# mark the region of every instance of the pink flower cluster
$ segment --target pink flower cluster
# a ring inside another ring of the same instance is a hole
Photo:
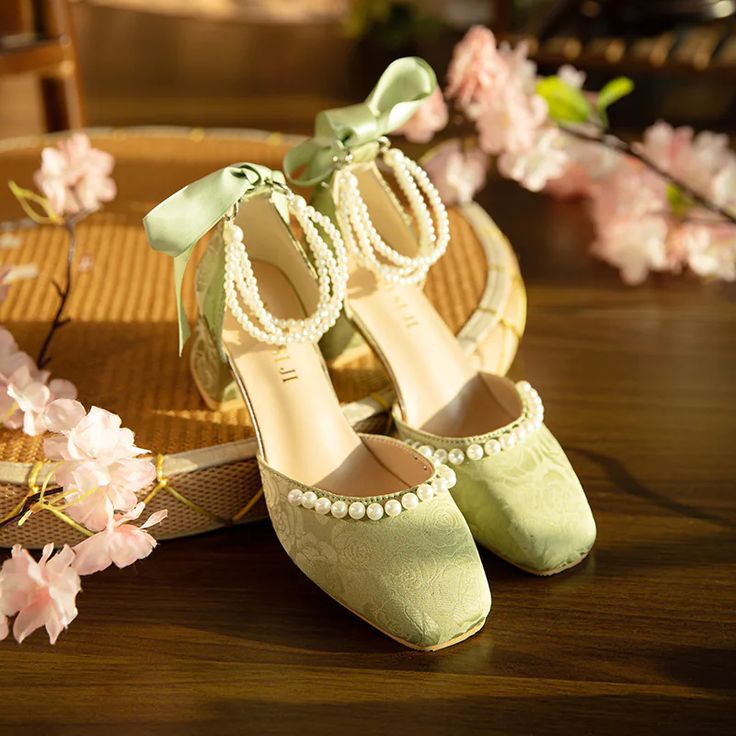
[[[613,161],[587,167],[588,178],[578,193],[587,194],[597,234],[593,252],[619,270],[625,283],[640,284],[651,271],[678,273],[687,268],[701,277],[736,281],[736,227],[718,218],[710,211],[691,201],[675,187],[638,160],[621,154],[613,154]],[[662,121],[647,130],[637,150],[661,170],[689,184],[695,191],[727,210],[736,211],[736,157],[728,147],[728,138],[705,131],[695,135],[690,128],[673,128]]]
[[[445,94],[467,118],[474,122],[478,131],[478,147],[470,150],[445,150],[430,167],[430,175],[447,203],[463,202],[471,198],[484,182],[490,154],[498,157],[498,167],[503,175],[517,181],[531,191],[539,191],[551,180],[561,175],[568,161],[559,128],[550,122],[546,101],[536,92],[536,67],[527,57],[527,47],[522,43],[513,50],[506,46],[497,46],[493,33],[485,27],[476,26],[470,29],[462,41],[456,46],[448,72],[448,83]],[[447,123],[448,113],[441,94],[437,90],[399,132],[414,142],[426,142]]]
[[[48,409],[51,403],[58,399],[75,399],[77,394],[75,386],[68,381],[61,379],[50,379],[49,371],[39,370],[29,355],[19,349],[15,340],[7,329],[0,327],[0,423],[7,428],[16,429],[22,428],[25,433],[32,436],[42,434],[49,429]]]
[[[140,457],[148,452],[134,445],[134,434],[130,429],[122,427],[120,417],[98,407],[92,407],[88,414],[80,402],[62,398],[52,403],[47,412],[49,427],[55,435],[45,440],[44,449],[47,459],[60,462],[54,473],[54,479],[64,490],[66,501],[72,504],[66,509],[70,517],[95,532],[107,528],[114,511],[129,512],[137,505],[137,493],[155,481],[155,468],[150,460]]]
[[[11,551],[11,558],[5,561],[0,569],[0,640],[9,634],[8,618],[15,616],[13,634],[18,643],[43,625],[48,633],[50,643],[54,644],[59,635],[77,616],[76,598],[81,589],[80,576],[94,573],[105,569],[114,563],[117,567],[122,568],[148,556],[157,544],[155,540],[146,529],[163,520],[168,513],[164,510],[154,513],[140,526],[130,525],[129,521],[138,519],[145,505],[141,502],[125,515],[111,515],[105,529],[71,548],[66,544],[57,554],[52,556],[54,546],[52,542],[44,547],[40,560],[36,561],[27,550],[16,544]]]
[[[538,92],[539,80],[524,43],[513,49],[497,44],[491,30],[478,26],[471,29],[453,51],[445,94],[478,130],[478,146],[469,147],[451,140],[434,150],[425,165],[443,200],[448,204],[469,202],[483,185],[490,156],[497,157],[498,171],[532,191],[544,190],[559,198],[582,197],[588,199],[597,233],[592,252],[618,268],[625,283],[638,284],[652,271],[680,272],[686,268],[703,277],[736,281],[736,225],[692,200],[666,177],[683,182],[715,206],[736,215],[736,156],[728,147],[728,137],[705,131],[697,134],[690,128],[674,129],[662,121],[649,128],[634,152],[644,157],[652,166],[584,136],[598,137],[605,122],[605,106],[610,104],[616,79],[599,94],[582,91],[585,75],[567,64],[558,70],[555,90],[567,91],[562,100],[576,100],[589,109],[588,119],[576,118],[572,135],[564,131],[550,115],[547,102]],[[400,131],[413,141],[426,142],[446,123],[448,115],[441,96],[435,93]],[[549,104],[560,104],[553,95]]]
[[[42,163],[34,178],[36,184],[49,201],[53,210],[59,215],[74,215],[80,212],[91,212],[99,208],[100,204],[114,199],[117,192],[115,183],[110,175],[114,167],[114,157],[109,153],[93,148],[87,134],[75,133],[59,142],[56,146],[43,148],[42,153]]]
[[[94,533],[73,548],[66,546],[52,557],[53,544],[46,545],[38,562],[17,544],[0,569],[0,640],[9,634],[8,617],[14,617],[13,634],[19,642],[36,629],[45,626],[52,644],[77,615],[76,597],[81,589],[79,576],[103,570],[112,564],[122,568],[148,556],[157,544],[147,529],[163,520],[168,513],[164,510],[154,513],[140,527],[129,523],[139,518],[146,505],[137,498],[157,477],[151,459],[140,457],[147,452],[136,446],[133,431],[122,426],[121,417],[94,406],[88,412],[73,397],[77,393],[68,381],[48,382],[48,373],[37,370],[29,357],[18,350],[16,342],[7,330],[0,328],[0,380],[5,391],[0,404],[6,426],[22,426],[36,434],[47,431],[54,433],[44,441],[45,456],[55,463],[50,478],[62,491],[46,504],[55,504],[60,499],[65,515]]]

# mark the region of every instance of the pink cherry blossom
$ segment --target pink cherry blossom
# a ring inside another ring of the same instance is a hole
[[[52,558],[54,544],[46,544],[40,560],[36,561],[27,551],[16,545],[12,548],[11,558],[4,562],[0,571],[0,615],[5,616],[16,616],[13,627],[13,635],[20,642],[37,629],[45,625],[51,645],[55,643],[58,636],[77,616],[76,597],[81,589],[79,574],[73,569],[74,552],[67,544]]]
[[[607,175],[601,177],[591,189],[591,202],[594,218],[600,229],[604,229],[609,221],[617,221],[623,218],[633,218],[650,214],[664,215],[669,212],[670,208],[667,198],[667,184],[662,178],[639,162],[626,156],[621,156],[617,159],[618,164],[609,171]]]
[[[608,221],[604,229],[598,229],[598,237],[593,246],[594,252],[601,258],[619,269],[624,282],[630,285],[637,285],[644,281],[651,270],[656,271],[668,270],[670,263],[667,251],[668,223],[664,217],[650,215],[636,218],[623,218]]]
[[[455,99],[458,107],[470,117],[474,118],[480,102],[493,92],[501,79],[505,79],[508,73],[507,65],[497,50],[495,37],[489,29],[481,26],[473,26],[455,47],[447,75],[448,81],[446,92],[448,98]]]
[[[25,353],[21,351],[12,335],[7,329],[0,327],[0,381],[6,381],[19,367],[26,366],[30,369],[35,369],[35,365],[32,359]]]
[[[517,84],[507,84],[493,94],[488,96],[481,104],[477,120],[480,147],[489,154],[521,153],[531,148],[536,139],[538,130],[546,121],[548,110],[546,102],[537,94],[528,94]]]
[[[591,212],[598,236],[592,249],[599,257],[620,269],[622,278],[628,285],[642,283],[649,271],[678,271],[681,267],[681,261],[671,249],[670,238],[670,210],[664,180],[639,162],[628,157],[621,156],[616,167],[591,187]]]
[[[167,518],[167,510],[162,510],[154,513],[139,527],[127,522],[137,519],[145,509],[145,503],[139,503],[128,513],[121,515],[114,515],[111,503],[107,501],[109,516],[105,529],[80,543],[74,548],[76,558],[73,564],[79,575],[88,575],[105,569],[114,563],[118,568],[122,568],[148,556],[158,542],[145,530]]]
[[[71,382],[61,379],[52,379],[48,384],[44,383],[48,377],[47,373],[37,371],[35,367],[24,364],[12,373],[7,382],[6,392],[7,398],[16,407],[14,412],[11,408],[5,411],[10,412],[4,419],[4,425],[13,428],[22,427],[25,434],[35,436],[45,433],[48,428],[46,413],[49,403],[57,399],[75,399],[77,394],[75,386]],[[0,402],[1,407],[4,402]]]
[[[425,143],[431,140],[435,133],[445,127],[448,121],[448,110],[440,89],[436,88],[427,100],[422,104],[411,118],[400,128],[396,130],[396,134],[402,134],[410,141],[417,143]]]
[[[93,148],[87,135],[80,133],[75,133],[59,142],[55,147],[45,147],[42,152],[42,165],[34,177],[36,184],[48,199],[53,209],[60,215],[72,215],[82,211],[93,211],[99,208],[101,203],[111,201],[116,195],[116,185],[110,175],[114,166],[114,159],[111,154]]]
[[[565,64],[558,68],[557,75],[558,77],[569,86],[576,89],[582,89],[586,79],[586,73],[577,69],[569,64]]]
[[[103,530],[109,521],[108,500],[113,510],[128,511],[137,504],[137,494],[155,480],[155,468],[150,460],[137,457],[148,452],[134,445],[134,433],[123,426],[119,416],[98,407],[92,407],[87,414],[79,402],[62,399],[51,404],[47,412],[49,428],[58,435],[44,441],[44,449],[48,459],[62,461],[55,471],[55,481],[64,488],[66,500],[73,503],[66,508],[69,516],[93,531]]]
[[[676,229],[672,236],[673,248],[677,248],[683,259],[693,272],[704,278],[717,278],[731,282],[736,281],[736,227],[730,224],[722,223],[705,224],[685,222]]]
[[[562,137],[558,129],[551,127],[545,129],[541,129],[530,147],[520,152],[505,151],[498,159],[498,169],[505,176],[518,182],[527,189],[531,191],[541,191],[550,179],[555,179],[561,175],[568,160],[567,155],[563,147]]]
[[[488,156],[476,147],[469,150],[464,150],[459,140],[453,139],[439,147],[423,165],[438,191],[443,202],[448,205],[457,204],[462,204],[472,201],[475,194],[485,183],[489,163]]]
[[[621,154],[606,147],[598,144],[563,135],[564,150],[567,156],[567,161],[559,177],[549,180],[545,188],[546,192],[557,198],[566,199],[582,197],[590,195],[592,186],[598,181],[613,171],[620,162]]]
[[[681,181],[685,182],[696,191],[712,200],[719,206],[733,206],[736,202],[736,155],[730,150],[728,138],[725,134],[718,134],[708,131],[701,131],[696,135],[691,127],[674,128],[663,121],[659,121],[645,131],[643,141],[638,147],[641,153],[661,169]]]

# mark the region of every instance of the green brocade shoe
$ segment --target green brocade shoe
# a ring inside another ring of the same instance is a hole
[[[436,650],[462,641],[482,628],[490,609],[490,591],[470,530],[449,492],[457,476],[447,465],[435,465],[419,452],[392,438],[355,434],[341,409],[316,343],[341,315],[347,280],[347,254],[337,227],[288,188],[281,174],[258,165],[243,163],[226,167],[184,188],[156,207],[144,220],[152,247],[174,257],[177,294],[193,245],[212,228],[216,227],[197,273],[199,317],[197,335],[206,346],[212,371],[200,373],[200,380],[217,382],[228,365],[249,410],[259,446],[258,459],[268,509],[279,540],[293,561],[311,580],[341,604],[390,637],[413,649]],[[290,227],[291,217],[298,223],[309,251],[309,258]],[[180,345],[188,338],[188,323],[180,307]]]
[[[402,125],[437,86],[433,72],[422,59],[407,58],[391,63],[364,104],[319,113],[315,122],[315,136],[288,152],[284,166],[292,181],[315,187],[313,203],[339,226],[351,260],[344,311],[384,363],[398,396],[394,414],[400,435],[415,444],[427,458],[439,463],[450,462],[458,474],[453,496],[479,542],[498,555],[529,572],[542,575],[554,574],[581,561],[592,547],[597,530],[582,487],[558,443],[542,423],[542,401],[526,382],[515,385],[506,379],[481,372],[474,367],[420,288],[431,266],[445,253],[450,237],[449,219],[439,195],[423,168],[393,147],[384,136]],[[392,184],[383,177],[386,171],[392,172]]]
[[[576,565],[585,558],[595,541],[596,526],[581,484],[558,442],[543,423],[543,405],[537,392],[524,380],[515,385],[520,405],[518,418],[491,432],[462,438],[443,437],[411,428],[402,421],[397,407],[394,417],[401,437],[426,457],[437,463],[447,462],[457,473],[457,482],[452,494],[478,542],[507,561],[533,574],[551,575]]]

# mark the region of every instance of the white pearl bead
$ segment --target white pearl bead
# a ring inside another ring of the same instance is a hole
[[[301,500],[302,506],[305,508],[310,509],[314,508],[317,501],[317,495],[312,491],[308,491],[303,494]]]
[[[515,446],[517,441],[515,435],[508,433],[503,435],[500,440],[502,448],[505,450],[509,450]]]
[[[422,445],[418,448],[418,452],[428,459],[431,459],[434,453],[434,449],[427,445]]]
[[[448,459],[450,463],[457,465],[461,464],[464,460],[465,456],[462,450],[458,448],[454,448],[449,451],[448,455]]]
[[[368,505],[366,512],[369,519],[374,520],[378,520],[382,518],[384,514],[384,509],[382,505],[378,503],[372,503]]]
[[[449,485],[447,480],[441,477],[438,477],[433,480],[431,484],[434,491],[435,495],[440,496],[446,494],[449,490]]]
[[[366,513],[366,509],[365,505],[361,502],[354,502],[349,505],[348,512],[350,517],[356,520],[362,519]]]
[[[427,501],[431,500],[434,496],[434,490],[431,485],[427,483],[422,483],[417,488],[417,495],[421,501]]]
[[[329,513],[331,509],[332,503],[330,499],[325,497],[320,497],[316,502],[314,507],[316,512],[321,515],[325,515]]]
[[[502,449],[501,444],[497,439],[491,439],[485,443],[484,449],[487,455],[495,455],[501,452]]]
[[[403,495],[401,499],[401,503],[405,509],[409,510],[417,507],[419,503],[419,499],[417,495],[413,492],[408,492]]]
[[[442,448],[438,448],[434,451],[433,458],[435,462],[442,463],[446,462],[448,455],[447,449]]]
[[[532,388],[529,382],[525,380],[524,380],[517,382],[517,389],[522,392],[529,392]]]
[[[457,481],[457,476],[454,470],[446,466],[441,466],[445,469],[439,475],[447,482],[448,488],[452,488],[456,485]]]
[[[300,505],[303,493],[300,489],[294,489],[288,492],[287,499],[291,505],[296,506]]]
[[[333,502],[330,510],[333,517],[340,519],[345,517],[348,512],[348,506],[344,501],[338,500]]]
[[[469,460],[477,461],[483,457],[483,448],[478,444],[474,443],[467,447],[466,453]]]
[[[397,516],[401,513],[402,509],[402,503],[395,499],[390,499],[384,503],[385,512],[388,516],[393,517]]]

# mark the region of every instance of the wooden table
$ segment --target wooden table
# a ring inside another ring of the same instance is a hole
[[[615,272],[586,254],[591,233],[581,207],[527,194],[508,182],[493,182],[481,199],[517,247],[529,293],[529,326],[511,375],[528,378],[544,395],[549,424],[566,449],[583,482],[598,522],[599,538],[593,553],[581,567],[549,579],[533,578],[482,552],[494,596],[493,612],[484,630],[466,643],[431,655],[408,651],[373,630],[320,592],[286,557],[267,522],[164,544],[144,563],[89,578],[79,600],[81,616],[51,649],[39,632],[20,647],[7,641],[0,645],[0,733],[19,734],[324,734],[328,733],[507,734],[734,733],[736,464],[736,292],[733,286],[701,283],[686,276],[654,279],[638,289],[623,286]]]

